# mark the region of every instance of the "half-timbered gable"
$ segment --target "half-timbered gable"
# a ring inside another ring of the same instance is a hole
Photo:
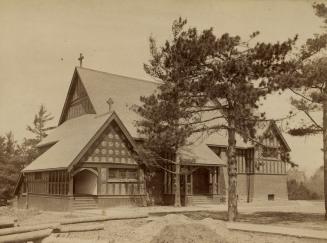
[[[76,71],[73,77],[73,80],[69,89],[65,104],[63,110],[63,112],[60,119],[60,124],[67,120],[86,114],[95,114],[95,111],[86,90],[77,72]]]
[[[111,163],[118,164],[137,165],[132,155],[133,151],[132,146],[128,141],[126,137],[116,123],[117,122],[112,122],[105,131],[86,154],[83,162],[93,163]]]
[[[256,146],[257,156],[257,165],[256,167],[257,173],[270,174],[287,174],[287,164],[288,162],[284,160],[285,154],[287,154],[290,150],[288,145],[282,136],[278,128],[274,123],[269,123],[266,129],[260,137],[259,142]]]
[[[144,195],[144,178],[143,171],[139,168],[138,164],[135,160],[135,151],[132,144],[116,121],[112,121],[108,127],[104,131],[84,155],[78,166],[83,167],[97,168],[100,173],[100,187],[98,191],[98,195],[119,195],[123,196],[130,195]]]

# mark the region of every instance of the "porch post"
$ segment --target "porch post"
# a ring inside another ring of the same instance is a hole
[[[69,186],[68,195],[71,196],[74,194],[73,189],[74,181],[72,180],[74,180],[72,175],[73,174],[69,173]]]
[[[190,177],[191,181],[190,179],[191,187],[191,195],[193,195],[193,171],[190,175],[191,179]]]
[[[184,176],[184,192],[185,190],[184,194],[185,202],[185,206],[189,205],[188,204],[188,185],[187,181],[188,173],[186,172]],[[187,170],[187,168],[184,169]]]
[[[212,194],[215,195],[217,194],[217,170],[215,166],[213,170],[212,183],[212,192],[213,190]]]
[[[97,170],[98,174],[97,181],[97,195],[101,195],[102,185],[102,172],[100,167],[98,167]]]

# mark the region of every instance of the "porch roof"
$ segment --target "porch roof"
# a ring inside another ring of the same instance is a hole
[[[196,135],[195,135],[190,138],[190,141],[192,141],[192,144],[183,148],[182,148],[180,153],[181,155],[182,164],[184,165],[205,166],[226,166],[226,162],[221,159],[208,145],[209,139],[208,141],[208,137],[196,137]]]

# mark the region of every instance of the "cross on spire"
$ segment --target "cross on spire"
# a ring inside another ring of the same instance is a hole
[[[80,67],[82,67],[82,64],[84,57],[82,53],[80,53],[80,57],[78,59],[80,63]]]

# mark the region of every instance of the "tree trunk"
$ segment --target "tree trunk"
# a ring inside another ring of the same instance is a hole
[[[177,207],[181,207],[181,199],[180,182],[180,172],[181,168],[179,156],[176,156],[175,164],[176,162],[175,168],[176,166],[175,175],[175,202],[174,206]]]
[[[324,189],[325,207],[325,220],[327,220],[327,100],[324,96],[323,107],[323,143],[324,167]],[[325,92],[323,93],[327,93],[327,92]]]
[[[229,185],[228,190],[228,220],[231,221],[235,221],[237,216],[237,169],[236,154],[236,150],[235,145],[236,147],[235,130],[235,120],[232,116],[228,122],[229,127],[228,130],[228,146],[227,155],[228,177],[228,181]]]

